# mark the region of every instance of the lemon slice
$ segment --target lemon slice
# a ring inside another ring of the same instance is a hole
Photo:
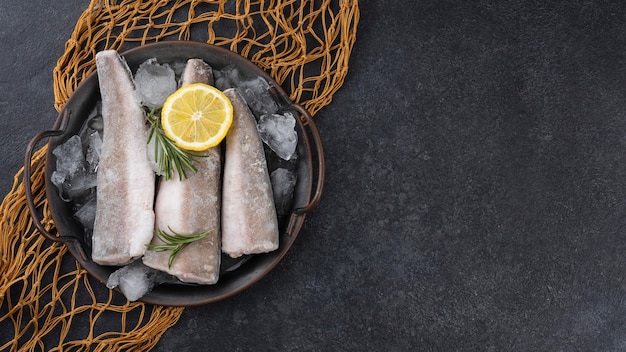
[[[217,88],[201,83],[197,83],[181,87],[166,99],[161,112],[161,124],[166,136],[170,139],[179,147],[187,150],[198,151],[206,150],[219,144],[226,135],[232,123],[233,117],[233,108],[229,99]]]

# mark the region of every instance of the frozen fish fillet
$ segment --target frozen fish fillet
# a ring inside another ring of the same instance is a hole
[[[144,113],[137,99],[131,72],[123,59],[113,49],[97,53],[96,60],[102,103],[102,111],[104,126],[102,148],[97,178],[97,206],[92,243],[92,260],[100,265],[124,265],[143,254],[153,235],[154,221],[153,205],[155,188],[155,176],[147,156],[147,130]]]
[[[181,86],[196,83],[202,83],[210,85],[214,85],[214,78],[212,68],[207,63],[200,59],[189,59],[186,63],[185,68],[183,71],[181,79]]]
[[[202,152],[203,156],[195,165],[198,169],[197,173],[188,172],[188,178],[181,180],[176,173],[171,180],[160,179],[158,192],[155,204],[155,227],[168,233],[172,231],[182,234],[190,234],[210,231],[207,237],[191,243],[180,252],[172,262],[172,267],[167,267],[171,251],[165,251],[159,252],[151,249],[147,250],[143,258],[144,265],[169,273],[184,282],[203,284],[213,284],[218,281],[221,256],[220,243],[220,202],[221,150],[219,145]],[[207,84],[213,81],[210,66],[198,59],[193,59],[188,61],[183,72],[181,84],[203,83]],[[156,245],[162,244],[161,240],[155,236],[151,243]]]
[[[226,137],[225,150],[225,159],[222,195],[222,251],[235,258],[245,254],[263,253],[277,249],[279,244],[279,232],[271,185],[262,143],[257,131],[256,122],[245,101],[236,89],[228,89],[223,92],[231,101],[234,111],[233,123]]]

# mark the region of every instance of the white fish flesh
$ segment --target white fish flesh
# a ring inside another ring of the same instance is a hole
[[[99,52],[96,56],[96,60],[102,104],[102,111],[104,127],[101,156],[97,177],[97,206],[92,243],[92,260],[100,265],[124,265],[141,256],[144,252],[153,235],[154,221],[153,207],[155,187],[155,176],[147,156],[147,130],[144,112],[137,98],[131,72],[123,59],[113,50]]]
[[[262,142],[258,133],[255,119],[245,101],[237,90],[231,88],[223,92],[230,99],[234,110],[233,122],[225,139],[225,158],[222,194],[222,251],[235,258],[245,254],[265,253],[277,249],[279,245],[279,232],[271,185]]]
[[[203,157],[196,160],[197,173],[187,172],[187,178],[181,180],[176,172],[168,181],[163,176],[160,180],[155,205],[155,227],[168,233],[193,234],[209,231],[208,236],[191,243],[178,253],[169,268],[168,263],[171,252],[148,249],[143,258],[144,265],[169,273],[184,282],[203,284],[213,284],[218,281],[221,256],[220,243],[220,207],[221,147],[217,146],[201,153]],[[181,85],[196,83],[209,83],[213,81],[211,67],[201,60],[193,59],[187,62],[182,76]],[[152,245],[158,245],[163,243],[156,235],[152,240]]]
[[[214,85],[214,78],[212,68],[207,63],[200,59],[189,59],[186,63],[185,68],[183,71],[181,79],[181,86],[196,83],[202,83],[210,85]]]

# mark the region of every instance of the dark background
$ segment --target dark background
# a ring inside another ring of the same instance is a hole
[[[180,321],[163,336],[156,350],[181,352],[205,350],[266,351],[626,351],[626,235],[626,154],[626,5],[618,1],[369,1],[360,1],[361,19],[347,79],[331,104],[316,115],[326,151],[327,173],[323,198],[318,208],[310,215],[293,248],[273,272],[244,293],[216,304],[186,309]],[[23,161],[25,145],[35,133],[51,126],[57,115],[53,107],[52,71],[87,0],[40,2],[4,0],[0,3],[0,191],[5,195]]]

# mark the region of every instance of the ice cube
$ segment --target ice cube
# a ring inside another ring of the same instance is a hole
[[[237,82],[236,86],[246,101],[254,115],[258,118],[260,116],[264,114],[272,114],[278,112],[278,105],[274,98],[270,93],[270,84],[262,77],[259,76],[251,79],[242,79]]]
[[[92,196],[87,199],[85,203],[78,207],[78,208],[74,214],[75,218],[79,220],[79,221],[85,228],[89,229],[93,229],[95,219],[96,211],[96,199],[95,192]]]
[[[53,171],[53,172],[51,176],[51,182],[60,190],[62,190],[63,185],[65,181],[68,177],[69,175],[64,171]]]
[[[77,195],[93,188],[97,185],[97,173],[80,172],[82,173],[78,173],[66,181],[70,195]]]
[[[215,85],[218,89],[223,90],[230,88],[236,88],[244,99],[252,112],[257,118],[263,114],[277,113],[279,106],[269,91],[271,87],[268,81],[262,77],[258,76],[252,78],[248,78],[242,75],[240,71],[235,66],[227,66],[220,70],[214,70]]]
[[[93,173],[97,172],[98,167],[100,159],[101,152],[102,146],[102,137],[99,132],[94,130],[88,137],[87,153],[85,157],[88,165],[88,171]]]
[[[140,65],[136,73],[134,78],[137,90],[142,104],[151,109],[161,107],[169,95],[176,91],[177,85],[174,71],[167,63],[159,64],[155,58],[147,60]]]
[[[229,82],[227,78],[218,71],[214,71],[215,87],[223,91],[229,88],[232,88],[232,84]]]
[[[238,69],[231,65],[229,65],[220,70],[215,70],[213,71],[215,83],[216,88],[223,90],[230,88],[237,87],[241,80],[241,76]]]
[[[97,184],[97,173],[90,173],[83,171],[71,177],[67,178],[62,184],[60,195],[62,199],[63,199],[77,203],[82,203],[94,191]]]
[[[155,284],[157,275],[156,270],[143,265],[142,260],[135,260],[135,261],[113,272],[109,277],[106,286],[111,289],[118,287],[129,301],[136,301],[152,290]]]
[[[52,153],[57,157],[56,170],[58,179],[64,174],[65,179],[73,177],[77,172],[85,170],[84,164],[85,160],[82,145],[81,139],[78,135],[74,135],[65,142],[54,149]]]
[[[296,174],[293,172],[283,168],[278,168],[271,173],[270,176],[273,192],[273,197],[278,217],[287,214],[291,209],[293,194],[297,179]]]
[[[291,159],[295,152],[297,144],[297,134],[294,128],[296,123],[294,115],[288,111],[283,114],[266,114],[261,116],[258,121],[257,128],[261,138],[279,157],[285,160]]]
[[[273,97],[268,93],[270,91],[256,92],[253,88],[243,88],[239,89],[242,95],[246,101],[252,112],[256,117],[266,114],[275,114],[278,110],[278,106]]]
[[[170,66],[173,70],[175,72],[175,76],[177,80],[177,82],[182,75],[182,74],[186,65],[186,62],[184,61],[178,61],[170,63]]]

